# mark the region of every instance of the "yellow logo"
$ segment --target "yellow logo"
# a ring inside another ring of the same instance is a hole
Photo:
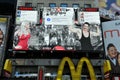
[[[93,80],[96,80],[96,78],[94,70],[91,63],[88,59],[89,58],[83,57],[79,60],[76,70],[74,64],[70,58],[68,57],[64,57],[61,62],[59,66],[57,76],[57,80],[62,80],[62,75],[66,61],[68,64],[70,69],[72,80],[81,80],[81,76],[82,68],[84,61],[86,63],[90,74],[90,78]]]
[[[8,71],[8,72],[12,73],[12,61],[10,59],[6,59],[4,66],[4,70]]]
[[[109,60],[105,60],[103,66],[103,68],[104,74],[111,70],[110,60],[109,62]]]
[[[7,18],[0,18],[0,22],[6,22],[7,20]]]

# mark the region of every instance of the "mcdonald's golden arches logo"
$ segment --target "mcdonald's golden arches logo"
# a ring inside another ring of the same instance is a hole
[[[12,73],[12,61],[10,59],[6,59],[4,66],[4,70],[8,71],[8,72]]]
[[[66,61],[68,64],[70,69],[72,80],[81,80],[81,76],[82,68],[84,61],[86,63],[90,74],[90,78],[93,80],[96,80],[96,78],[94,70],[91,63],[88,59],[89,58],[83,57],[79,60],[76,70],[73,62],[69,57],[64,57],[61,62],[59,66],[57,76],[57,80],[62,80],[62,75]]]
[[[103,68],[104,74],[111,70],[110,60],[109,62],[109,60],[105,60],[103,66]]]

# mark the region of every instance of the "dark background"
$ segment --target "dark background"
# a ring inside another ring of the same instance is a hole
[[[8,50],[11,46],[9,45],[12,45],[12,36],[10,35],[13,35],[14,26],[16,25],[14,25],[15,21],[15,14],[16,10],[17,0],[0,0],[0,15],[6,16],[10,16],[11,17],[10,21],[10,25],[8,26],[9,28],[8,33],[7,37],[8,36],[7,38],[6,51],[4,55],[5,58],[8,58]]]
[[[17,0],[0,0],[0,15],[6,15],[11,16],[13,20],[12,20],[14,23],[15,14],[16,8]]]

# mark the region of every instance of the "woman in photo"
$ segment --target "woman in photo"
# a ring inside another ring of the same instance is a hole
[[[15,47],[15,50],[28,50],[28,42],[30,38],[31,34],[30,36],[30,23],[28,22],[22,22],[20,27],[19,28],[15,33],[15,35],[19,36],[18,37],[18,43]]]

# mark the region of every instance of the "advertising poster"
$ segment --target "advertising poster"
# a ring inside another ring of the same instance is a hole
[[[3,61],[5,53],[6,45],[8,32],[9,24],[9,17],[8,16],[4,16],[0,15],[0,61],[2,61]],[[0,65],[2,65],[2,62],[1,63]]]
[[[119,49],[120,45],[120,42],[119,44],[120,38],[120,20],[116,20],[112,21],[104,22],[102,24],[103,31],[104,43],[106,55],[106,59],[110,61],[111,67],[112,69],[111,74],[114,75],[120,74],[120,69],[119,71],[120,65],[120,54],[119,56],[120,52],[120,47]]]
[[[100,16],[101,16],[101,17],[114,20],[115,19],[116,20],[120,19],[120,0],[99,0]]]

